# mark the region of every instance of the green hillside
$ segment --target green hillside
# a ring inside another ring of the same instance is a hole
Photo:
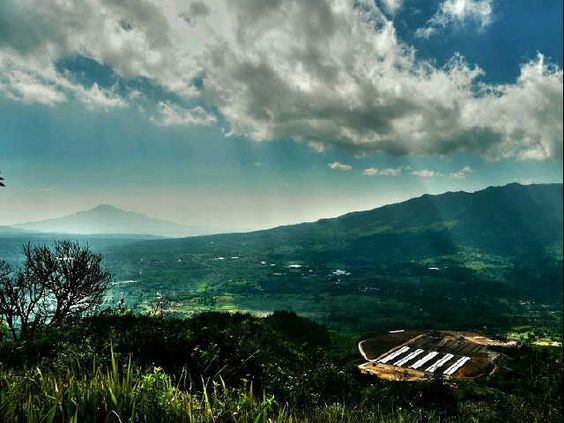
[[[474,193],[457,192],[433,196],[428,195],[373,210],[348,214],[338,218],[256,232],[178,239],[142,241],[108,246],[105,257],[119,278],[114,290],[114,300],[123,297],[134,307],[144,308],[159,295],[169,299],[171,313],[187,314],[210,309],[268,312],[278,309],[289,309],[313,318],[333,328],[352,331],[406,326],[471,329],[495,326],[509,330],[515,326],[534,325],[551,328],[550,333],[559,333],[558,326],[561,322],[562,274],[562,185],[512,185],[493,187]]]
[[[113,304],[123,299],[129,307],[145,311],[158,298],[166,302],[170,314],[183,316],[209,310],[249,311],[261,314],[280,309],[296,311],[334,329],[354,332],[402,327],[493,330],[514,333],[536,326],[538,338],[561,339],[562,263],[562,184],[528,185],[511,184],[501,187],[492,187],[473,193],[457,192],[425,196],[371,210],[352,213],[336,218],[254,232],[175,239],[144,239],[137,237],[71,235],[103,254],[116,277],[108,301]],[[23,243],[41,244],[70,235],[10,233],[0,237],[0,256],[17,263]]]
[[[512,184],[501,187],[491,187],[475,193],[456,192],[433,196],[427,195],[372,210],[352,213],[336,218],[248,233],[161,241],[156,244],[139,245],[139,249],[156,247],[160,252],[212,252],[230,254],[251,250],[272,254],[287,254],[295,252],[323,255],[337,255],[347,261],[386,259],[399,260],[412,257],[456,252],[460,250],[477,248],[487,252],[510,256],[521,256],[551,254],[561,246],[562,234],[562,184],[540,185],[527,185]]]

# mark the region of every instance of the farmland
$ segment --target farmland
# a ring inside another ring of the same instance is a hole
[[[161,251],[151,243],[128,240],[98,240],[88,241],[105,256],[105,262],[115,275],[107,303],[114,306],[123,299],[127,307],[146,312],[157,299],[162,299],[168,315],[189,316],[208,310],[249,312],[261,315],[277,310],[290,310],[315,320],[335,330],[351,333],[386,331],[397,328],[475,330],[493,334],[510,334],[516,339],[561,341],[561,294],[557,286],[551,287],[545,281],[558,280],[561,269],[559,260],[548,261],[541,257],[518,266],[504,257],[469,251],[455,255],[415,258],[399,263],[384,261],[362,265],[344,261],[325,262],[310,254],[274,255],[240,247],[226,252]],[[5,255],[17,263],[19,246],[30,240],[22,238],[0,239],[0,247],[10,251]],[[50,242],[39,238],[36,242]]]
[[[396,327],[473,330],[488,331],[494,333],[521,326],[535,326],[535,338],[559,338],[562,317],[558,295],[547,296],[525,286],[519,290],[514,285],[526,283],[524,271],[519,276],[517,271],[497,257],[479,257],[483,266],[479,271],[464,265],[465,256],[434,258],[442,270],[431,270],[425,260],[394,265],[387,263],[371,266],[355,267],[340,263],[318,263],[306,260],[283,260],[239,253],[236,259],[228,258],[218,261],[217,256],[201,254],[180,254],[169,257],[146,255],[135,257],[129,255],[127,262],[115,263],[119,280],[130,282],[114,284],[112,292],[114,302],[123,297],[130,306],[145,308],[159,295],[166,297],[168,313],[179,315],[188,315],[207,310],[244,311],[261,313],[284,309],[312,318],[334,329],[351,332],[390,330]],[[298,264],[302,267],[288,267]]]

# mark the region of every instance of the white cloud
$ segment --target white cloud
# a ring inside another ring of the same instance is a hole
[[[363,175],[368,176],[400,176],[405,168],[402,166],[403,167],[391,168],[376,168],[372,167],[364,169],[363,171]]]
[[[450,173],[449,176],[453,178],[460,179],[465,179],[472,171],[472,169],[468,166],[466,166],[461,169],[455,172]]]
[[[459,55],[442,68],[414,59],[412,50],[398,40],[392,23],[369,3],[361,10],[350,7],[348,2],[314,2],[320,8],[314,13],[309,2],[274,3],[266,14],[246,3],[230,3],[230,15],[236,18],[232,26],[239,29],[235,36],[224,37],[225,42],[209,51],[206,57],[206,95],[226,118],[233,134],[244,135],[254,140],[289,138],[307,142],[319,151],[337,145],[363,151],[378,150],[393,154],[446,154],[456,151],[468,151],[488,157],[550,158],[559,157],[541,146],[549,144],[562,146],[562,135],[556,135],[562,119],[556,118],[562,97],[562,70],[537,66],[538,59],[522,67],[526,74],[531,67],[537,70],[535,81],[546,86],[549,101],[522,113],[542,119],[547,125],[546,130],[529,119],[509,114],[509,108],[516,107],[511,100],[513,90],[537,90],[530,79],[521,78],[516,83],[500,86],[477,84],[476,79],[484,71],[468,64]],[[323,16],[323,21],[316,22],[312,16]],[[520,102],[519,107],[528,108],[527,102]]]
[[[429,169],[413,170],[409,173],[414,176],[427,179],[431,178],[442,177],[446,176],[457,179],[465,179],[473,170],[469,166],[465,166],[457,171],[449,173],[445,173],[438,171]]]
[[[524,159],[535,159],[562,158],[563,104],[563,79],[562,70],[546,64],[543,56],[539,54],[537,59],[522,66],[520,75],[515,83],[491,87],[488,95],[466,102],[465,126],[486,128],[496,136],[499,142],[492,146],[492,154],[497,157],[518,157]]]
[[[13,99],[29,104],[36,103],[51,105],[62,102],[66,100],[65,94],[58,90],[56,86],[44,80],[38,76],[21,70],[13,70],[9,71],[3,67],[0,67],[4,72],[4,76],[0,76],[0,92],[4,92],[7,97]]]
[[[184,109],[171,103],[161,102],[158,105],[160,116],[158,121],[164,125],[187,125],[191,126],[210,125],[216,122],[216,118],[200,106],[188,109]]]
[[[74,89],[79,100],[88,106],[106,108],[106,109],[113,108],[119,108],[127,106],[127,102],[112,91],[99,88],[98,83],[94,83],[89,89],[76,85]]]
[[[384,8],[391,14],[395,14],[401,7],[403,3],[403,0],[380,0],[381,3]]]
[[[436,177],[443,176],[443,174],[439,172],[427,169],[424,169],[420,170],[413,170],[410,175],[416,176],[422,178],[432,178]]]
[[[340,163],[342,162],[334,161],[336,162],[329,163],[328,166],[330,169],[340,171],[348,171],[352,170],[352,166],[348,164]]]
[[[492,0],[444,0],[440,5],[438,11],[429,20],[424,27],[420,28],[416,31],[416,35],[424,38],[428,38],[439,30],[452,24],[459,25],[463,25],[469,22],[475,24],[480,28],[484,28],[492,22],[493,14]]]
[[[6,57],[20,66],[16,70],[30,77],[29,84],[20,87],[8,76],[5,61],[0,60],[0,91],[10,98],[53,104],[81,96],[81,90],[63,75],[56,72],[54,64],[62,57],[84,55],[109,66],[122,77],[144,77],[188,101],[196,99],[219,113],[226,122],[228,133],[258,141],[289,138],[306,143],[320,152],[336,145],[362,152],[380,151],[392,154],[447,154],[459,151],[475,153],[491,159],[505,158],[540,159],[560,158],[562,153],[562,69],[546,64],[542,56],[524,64],[517,81],[499,85],[478,83],[477,78],[484,72],[457,56],[447,66],[437,67],[433,63],[416,59],[413,49],[399,40],[392,21],[370,0],[318,0],[300,1],[278,0],[209,0],[205,2],[86,0],[41,2],[6,0],[0,3],[0,23],[4,31],[0,43],[0,58]],[[450,22],[476,21],[480,27],[491,22],[491,2],[483,0],[445,0],[438,13]],[[114,93],[106,92],[102,99],[95,90],[87,98],[98,98],[101,104],[121,106]],[[164,115],[175,121],[175,112],[165,110]],[[432,28],[440,27],[443,18],[436,18]],[[200,121],[213,122],[197,112]]]
[[[98,107],[106,109],[124,107],[128,104],[111,90],[100,88],[96,82],[89,88],[73,82],[55,70],[52,63],[37,62],[32,58],[20,58],[16,56],[11,56],[0,50],[0,94],[3,93],[9,98],[29,104],[37,104],[52,105],[64,102],[72,98],[76,99],[88,107]]]

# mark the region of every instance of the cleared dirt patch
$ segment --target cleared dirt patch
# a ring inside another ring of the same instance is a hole
[[[431,331],[418,333],[412,332],[388,333],[373,337],[359,342],[358,346],[360,354],[368,361],[358,366],[361,372],[374,375],[385,380],[410,381],[422,380],[435,376],[447,378],[472,379],[484,377],[495,374],[508,358],[503,353],[498,351],[499,347],[515,347],[515,342],[488,338],[480,334],[454,331]],[[496,346],[496,350],[489,349]]]

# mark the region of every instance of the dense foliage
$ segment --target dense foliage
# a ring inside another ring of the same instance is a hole
[[[505,422],[510,421],[557,421],[563,415],[560,403],[562,367],[560,350],[528,346],[512,352],[511,369],[488,381],[455,385],[438,380],[420,383],[384,382],[358,373],[355,366],[357,354],[351,348],[355,340],[332,334],[317,324],[288,312],[278,313],[263,319],[241,314],[205,313],[190,319],[159,318],[112,312],[67,323],[63,326],[48,328],[32,340],[23,341],[3,340],[0,351],[0,416],[8,421],[207,421],[253,422],[282,421],[308,422],[461,421]]]

